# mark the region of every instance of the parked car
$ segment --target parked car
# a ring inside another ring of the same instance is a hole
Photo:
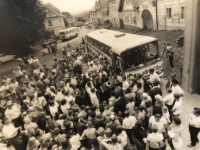
[[[179,36],[179,39],[178,37],[177,42],[179,46],[183,46],[184,42],[184,36]]]
[[[15,60],[15,55],[8,55],[0,53],[0,65],[5,62],[12,60]]]

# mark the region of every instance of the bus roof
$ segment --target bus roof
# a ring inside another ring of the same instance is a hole
[[[76,27],[71,27],[60,31],[58,32],[68,31],[72,29],[78,28]]]
[[[141,45],[155,41],[159,40],[153,37],[145,36],[144,36],[133,34],[125,33],[111,30],[103,29],[98,29],[100,30],[96,30],[89,33],[86,35],[88,36],[94,39],[95,39],[100,42],[105,44],[106,45],[111,47],[112,51],[119,55],[123,52],[127,50]],[[116,37],[117,36],[119,37]]]

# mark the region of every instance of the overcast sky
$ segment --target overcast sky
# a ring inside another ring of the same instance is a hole
[[[61,10],[59,11],[66,11],[72,14],[73,15],[80,13],[84,11],[86,11],[90,9],[94,6],[95,2],[95,0],[40,0],[44,3],[50,3],[57,7],[59,9]]]

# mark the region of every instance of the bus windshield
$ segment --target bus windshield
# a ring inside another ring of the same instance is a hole
[[[126,51],[122,52],[121,57],[123,61],[123,69],[126,70],[138,69],[139,68],[148,65],[150,65],[158,61],[158,59],[157,61],[159,55],[158,54],[158,42],[156,41],[154,42],[149,43],[136,47],[132,48]]]

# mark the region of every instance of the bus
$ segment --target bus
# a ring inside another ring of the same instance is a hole
[[[76,27],[72,27],[68,28],[64,30],[59,31],[59,35],[61,40],[63,41],[67,39],[72,39],[73,37],[77,37],[79,33],[79,29]]]
[[[114,69],[119,70],[123,72],[127,75],[131,74],[136,77],[138,73],[139,74],[143,74],[143,78],[147,81],[149,80],[149,69],[152,68],[156,71],[160,78],[161,77],[163,76],[163,62],[160,57],[159,52],[159,46],[158,39],[153,37],[137,35],[138,34],[132,34],[115,31],[106,29],[100,29],[91,32],[86,35],[86,41],[85,39],[89,52],[90,52],[96,55],[102,55],[108,59]]]

